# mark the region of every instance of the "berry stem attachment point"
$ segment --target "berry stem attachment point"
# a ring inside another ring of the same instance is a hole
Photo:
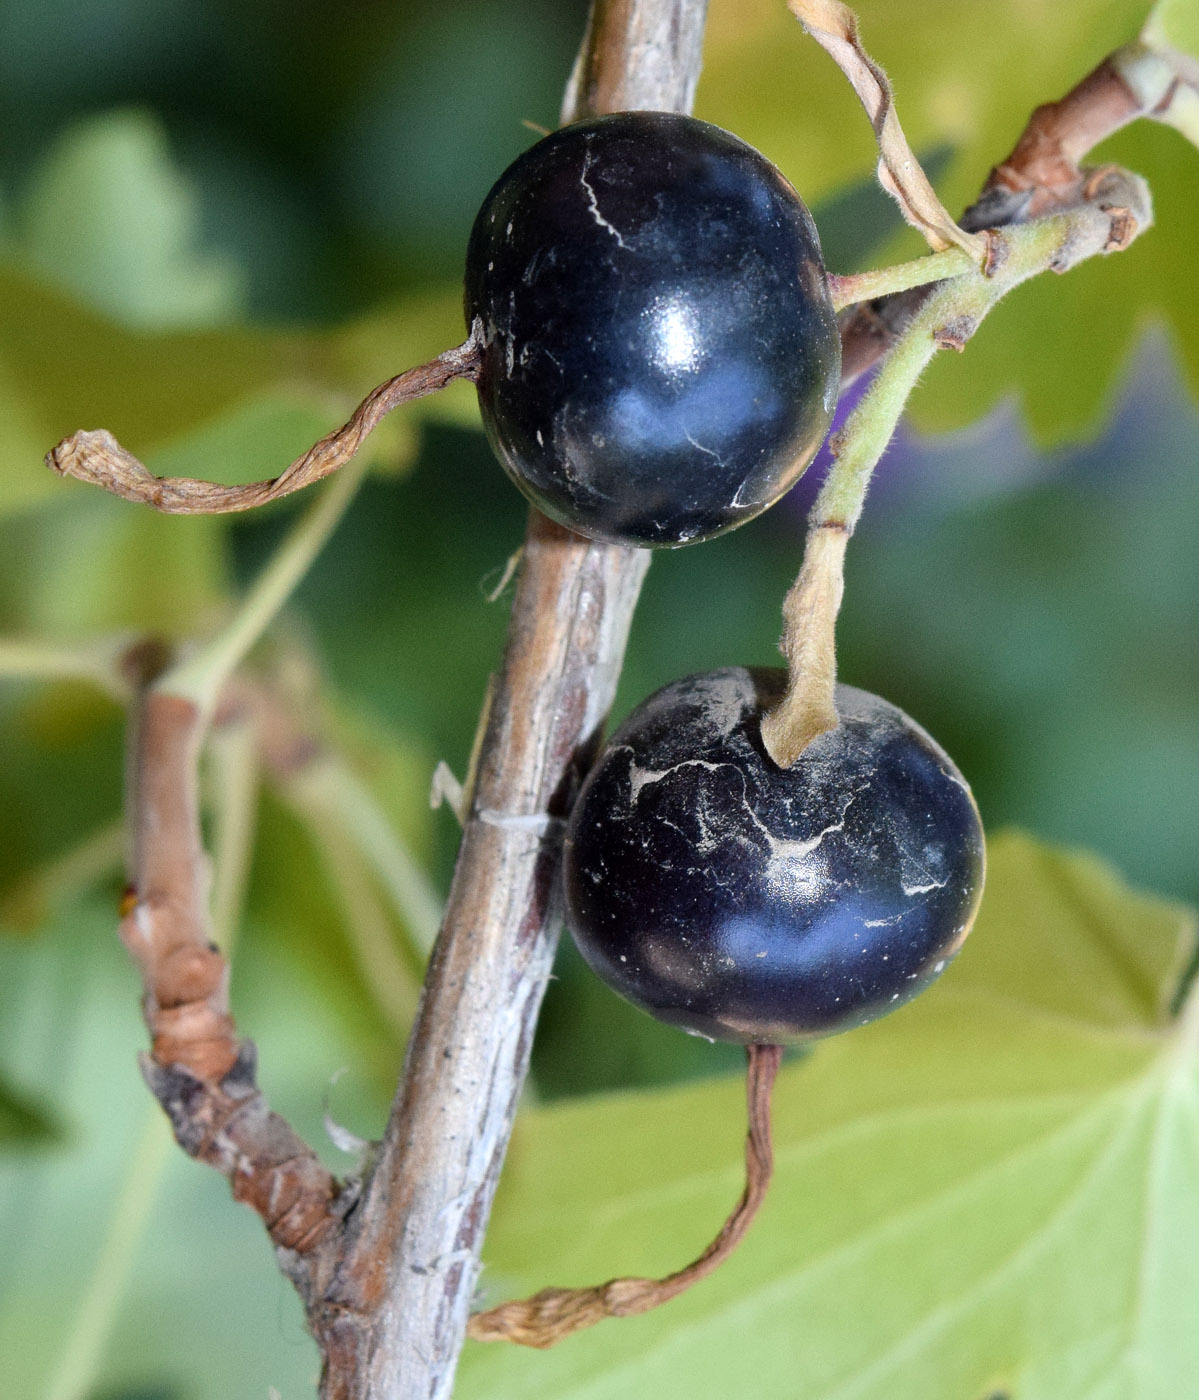
[[[925,314],[912,323],[886,360],[871,387],[831,445],[835,459],[811,512],[803,562],[797,579],[784,602],[784,627],[781,648],[789,663],[788,687],[781,701],[763,717],[761,734],[765,748],[776,765],[789,770],[813,738],[837,727],[835,629],[843,592],[843,571],[846,546],[862,510],[871,475],[894,431],[910,393],[938,345]]]
[[[608,1317],[625,1317],[647,1312],[675,1298],[718,1268],[741,1242],[764,1199],[773,1171],[770,1108],[772,1091],[782,1057],[782,1047],[775,1045],[748,1045],[747,1050],[747,1102],[746,1177],[742,1197],[716,1237],[691,1264],[663,1278],[621,1277],[595,1287],[574,1289],[548,1288],[524,1300],[515,1300],[471,1317],[467,1335],[478,1341],[506,1340],[522,1345],[543,1349]]]

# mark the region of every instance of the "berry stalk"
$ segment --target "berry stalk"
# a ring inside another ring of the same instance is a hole
[[[985,269],[974,268],[932,286],[883,362],[872,385],[831,444],[834,461],[811,512],[803,565],[784,605],[784,630],[781,647],[789,663],[788,688],[781,702],[763,719],[762,738],[771,757],[782,768],[790,768],[812,739],[836,726],[835,625],[842,595],[845,548],[861,514],[873,472],[895,430],[909,396],[936,350],[946,347],[961,351],[990,311],[1009,291],[1044,271],[1062,272],[1089,257],[1123,248],[1153,221],[1148,190],[1138,177],[1111,167],[1094,172],[1074,209],[989,231],[990,249]]]

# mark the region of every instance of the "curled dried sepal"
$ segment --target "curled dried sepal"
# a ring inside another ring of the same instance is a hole
[[[961,229],[939,200],[905,136],[896,111],[890,83],[881,67],[871,59],[861,42],[855,12],[837,0],[787,0],[790,9],[808,34],[829,53],[853,86],[872,124],[880,152],[878,177],[884,189],[895,199],[905,219],[921,233],[935,252],[955,245],[968,253],[976,264],[983,265],[987,256],[987,242],[984,236]]]
[[[250,484],[227,486],[192,478],[157,477],[105,430],[80,431],[59,443],[46,457],[46,464],[54,473],[97,485],[122,498],[149,505],[163,513],[196,515],[241,512],[272,502],[323,479],[347,464],[356,454],[369,434],[392,408],[440,390],[457,378],[473,378],[477,372],[480,351],[474,327],[469,338],[461,345],[376,387],[361,403],[345,425],[322,439],[274,478]]]
[[[740,1243],[765,1197],[773,1170],[770,1113],[771,1094],[783,1051],[778,1045],[751,1045],[747,1047],[747,1102],[746,1179],[742,1196],[715,1239],[691,1264],[661,1279],[621,1277],[593,1287],[571,1289],[549,1288],[523,1300],[514,1300],[471,1317],[467,1335],[478,1341],[504,1340],[536,1348],[548,1348],[569,1335],[610,1317],[625,1317],[647,1312],[678,1296],[720,1266]]]

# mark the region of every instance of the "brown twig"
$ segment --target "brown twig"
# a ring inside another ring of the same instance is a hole
[[[701,66],[704,16],[707,0],[593,0],[585,33],[566,91],[561,114],[563,124],[589,115],[633,109],[691,111]]]
[[[328,1297],[329,1321],[360,1378],[355,1389],[342,1389],[327,1375],[325,1396],[431,1397],[448,1395],[478,1270],[478,1253],[525,1075],[538,1010],[552,964],[561,918],[558,881],[561,825],[598,741],[648,553],[583,541],[533,512],[512,615],[507,652],[491,701],[475,784],[443,927],[431,957],[419,1018],[408,1049],[407,1068],[361,1208],[351,1218],[347,1255]]]
[[[404,1076],[362,1204],[349,1220],[349,1246],[320,1327],[339,1344],[325,1369],[324,1399],[444,1400],[450,1393],[479,1267],[479,1251],[527,1069],[534,1028],[561,926],[558,881],[561,823],[596,746],[613,696],[631,616],[649,558],[648,552],[588,542],[532,512],[503,665],[494,687],[471,803],[442,931],[434,948]],[[587,115],[598,91],[613,105],[683,110],[694,89],[707,0],[597,0],[577,73],[604,70],[602,83],[574,82],[565,118]]]
[[[321,480],[347,464],[382,418],[396,407],[442,389],[456,378],[475,378],[481,356],[475,327],[465,343],[418,367],[406,371],[371,390],[344,426],[323,438],[275,478],[243,485],[226,486],[192,478],[157,477],[105,430],[79,431],[58,444],[46,457],[46,465],[57,474],[93,484],[127,500],[146,504],[163,513],[192,515],[240,512],[265,505]]]
[[[572,1289],[548,1288],[526,1299],[507,1302],[471,1318],[468,1335],[478,1341],[504,1340],[535,1348],[547,1348],[570,1335],[610,1317],[627,1317],[647,1312],[682,1294],[725,1262],[743,1238],[765,1198],[773,1171],[770,1113],[771,1094],[783,1051],[777,1045],[752,1045],[747,1047],[747,1110],[748,1126],[745,1157],[745,1183],[741,1198],[716,1237],[692,1263],[663,1278],[621,1277],[598,1286]]]
[[[1095,146],[1145,112],[1109,57],[1102,62],[1060,101],[1045,104],[1034,111],[1011,154],[991,171],[983,192],[997,190],[1030,195],[1023,217],[1036,217],[1077,198],[1081,176],[1080,163]]]
[[[219,1170],[230,1181],[235,1198],[251,1206],[263,1218],[284,1268],[308,1302],[319,1293],[340,1233],[342,1217],[356,1196],[337,1182],[284,1120],[271,1112],[255,1082],[254,1044],[239,1038],[228,1005],[228,965],[211,939],[208,909],[208,867],[201,843],[197,767],[203,720],[194,702],[146,685],[142,689],[134,711],[129,810],[133,839],[132,877],[120,933],[142,976],[144,1014],[153,1045],[141,1064],[149,1086],[162,1105],[185,1152]]]

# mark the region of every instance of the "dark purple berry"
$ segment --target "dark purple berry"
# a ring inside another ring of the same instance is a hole
[[[853,687],[837,687],[840,726],[812,741],[791,770],[780,769],[766,754],[760,736],[760,716],[783,693],[784,671],[730,669],[695,675],[667,686],[641,705],[614,734],[583,787],[566,832],[565,873],[568,923],[586,960],[615,990],[659,1019],[710,1038],[750,1043],[794,1042],[858,1026],[905,1003],[940,974],[962,944],[977,911],[984,872],[983,832],[971,793],[950,759],[920,727],[890,703]]]
[[[521,490],[549,516],[585,535],[633,545],[676,546],[716,535],[762,512],[797,480],[826,434],[839,384],[840,344],[814,224],[795,190],[770,162],[735,136],[690,117],[660,112],[629,112],[576,123],[545,138],[510,165],[485,200],[470,236],[464,302],[468,324],[481,321],[485,349],[478,385],[484,425],[499,459]]]

